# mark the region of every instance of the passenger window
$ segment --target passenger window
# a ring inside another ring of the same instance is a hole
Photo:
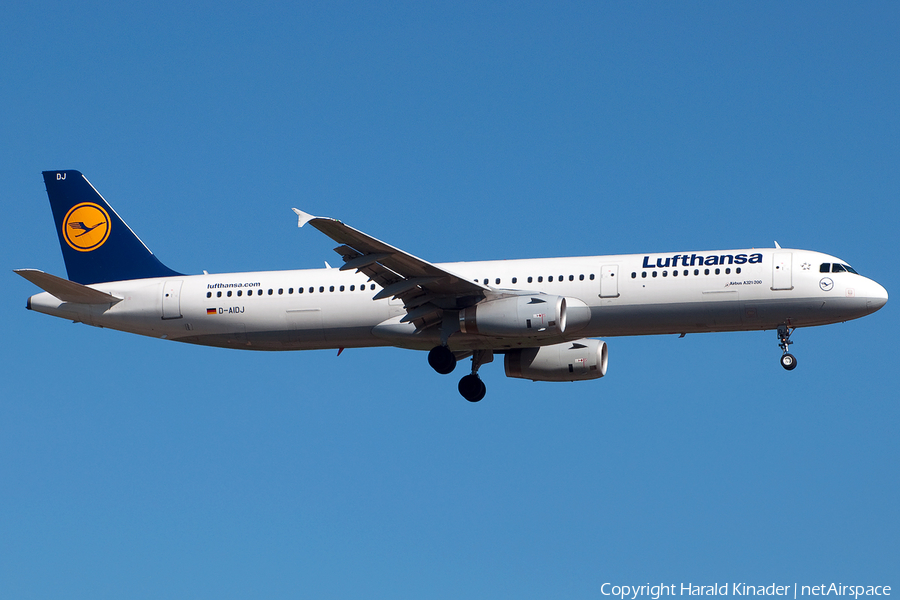
[[[350,292],[355,291],[355,285],[351,285],[350,288]]]
[[[726,274],[730,274],[731,270],[730,268],[726,268],[725,271]]]
[[[591,274],[590,274],[589,278],[592,282],[595,278],[595,277],[593,273]]]
[[[695,269],[694,271],[694,275],[697,276],[699,275],[699,269]]]
[[[665,269],[663,272],[662,270],[662,275],[663,277],[667,277],[668,273]]]
[[[534,277],[530,276],[527,279],[528,284],[533,282],[533,278]]]
[[[239,297],[242,296],[242,290],[238,290],[237,292],[237,296]]]
[[[230,290],[228,291],[227,291],[226,295],[227,297],[231,297],[232,295],[232,291]]]
[[[217,292],[217,297],[221,297],[222,296],[222,292],[220,291]]]
[[[334,286],[330,286],[329,289],[330,292],[334,292],[335,291],[335,287]]]
[[[646,278],[647,276],[647,272],[642,272],[642,278]]]
[[[501,279],[500,278],[496,278],[495,280],[495,284],[498,285],[501,283]]]
[[[283,290],[284,292],[283,288],[279,288],[278,290],[278,294],[281,295],[283,295]]]
[[[271,289],[268,290],[268,295],[273,295],[273,290]]]
[[[737,267],[735,271],[738,274],[742,273],[741,272],[741,267]]]
[[[211,298],[212,294],[211,292],[207,292],[207,296],[205,297],[210,298]]]
[[[553,276],[549,276],[548,278],[548,282],[553,282]]]
[[[707,275],[711,274],[710,273],[710,271],[708,268],[704,270],[704,274]]]
[[[715,274],[718,275],[720,274],[720,269],[718,268],[715,269]]]
[[[683,272],[684,277],[689,275],[689,270],[685,269]]]
[[[631,276],[633,279],[637,277],[637,273],[633,271]]]
[[[319,289],[319,293],[324,293],[325,289],[324,286],[320,286]]]
[[[309,287],[308,291],[310,294],[314,293],[314,287]]]
[[[543,276],[539,276],[538,278],[538,282],[541,283],[543,282]]]
[[[584,274],[580,274],[579,276],[579,280],[582,281],[585,279]]]
[[[517,277],[513,277],[512,279],[512,283],[515,284],[517,283]]]
[[[652,277],[657,277],[657,271],[653,271],[652,273]]]

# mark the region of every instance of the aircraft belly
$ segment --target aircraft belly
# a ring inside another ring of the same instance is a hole
[[[292,329],[234,333],[208,334],[188,336],[175,340],[201,345],[249,350],[268,351],[314,350],[319,349],[352,348],[383,346],[388,344],[372,336],[370,327],[358,327],[326,330],[322,336],[298,336],[297,331]]]
[[[833,323],[856,318],[869,313],[866,298],[834,298],[826,301],[816,297],[785,297],[776,299],[730,300],[651,304],[607,305],[592,308],[591,324],[584,334],[590,337],[687,333],[772,329],[785,322],[800,327]]]
[[[857,318],[868,314],[866,298],[804,297],[806,298],[785,298],[777,301],[769,300],[757,300],[744,303],[745,319],[748,325],[747,329],[771,329],[782,323],[787,322],[794,326],[812,326],[840,322]]]

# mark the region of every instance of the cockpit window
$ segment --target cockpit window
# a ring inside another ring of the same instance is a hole
[[[845,272],[849,272],[854,274],[858,274],[857,271],[848,265],[839,263],[823,263],[820,267],[820,272],[825,273],[829,273],[829,266],[831,273]]]

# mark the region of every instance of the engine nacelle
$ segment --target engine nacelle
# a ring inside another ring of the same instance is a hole
[[[547,337],[564,333],[567,326],[568,303],[573,302],[586,306],[583,302],[558,296],[551,296],[544,294],[533,294],[486,301],[464,309],[459,312],[460,331],[467,334],[499,336]]]
[[[510,377],[529,379],[535,381],[573,381],[597,379],[605,375],[608,363],[608,350],[605,342],[593,339],[583,339],[575,341],[534,348],[520,349],[506,353],[504,362],[506,375]]]

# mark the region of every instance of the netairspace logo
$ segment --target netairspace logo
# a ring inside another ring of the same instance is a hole
[[[862,596],[891,596],[891,587],[882,585],[844,585],[840,583],[813,585],[802,585],[796,584],[778,585],[774,583],[767,585],[756,585],[732,582],[723,584],[696,585],[692,583],[645,585],[635,586],[604,583],[601,587],[601,594],[630,600],[636,600],[640,597],[648,597],[652,600],[658,600],[663,596],[793,596],[794,600],[802,596],[837,596],[852,597],[856,600]]]

